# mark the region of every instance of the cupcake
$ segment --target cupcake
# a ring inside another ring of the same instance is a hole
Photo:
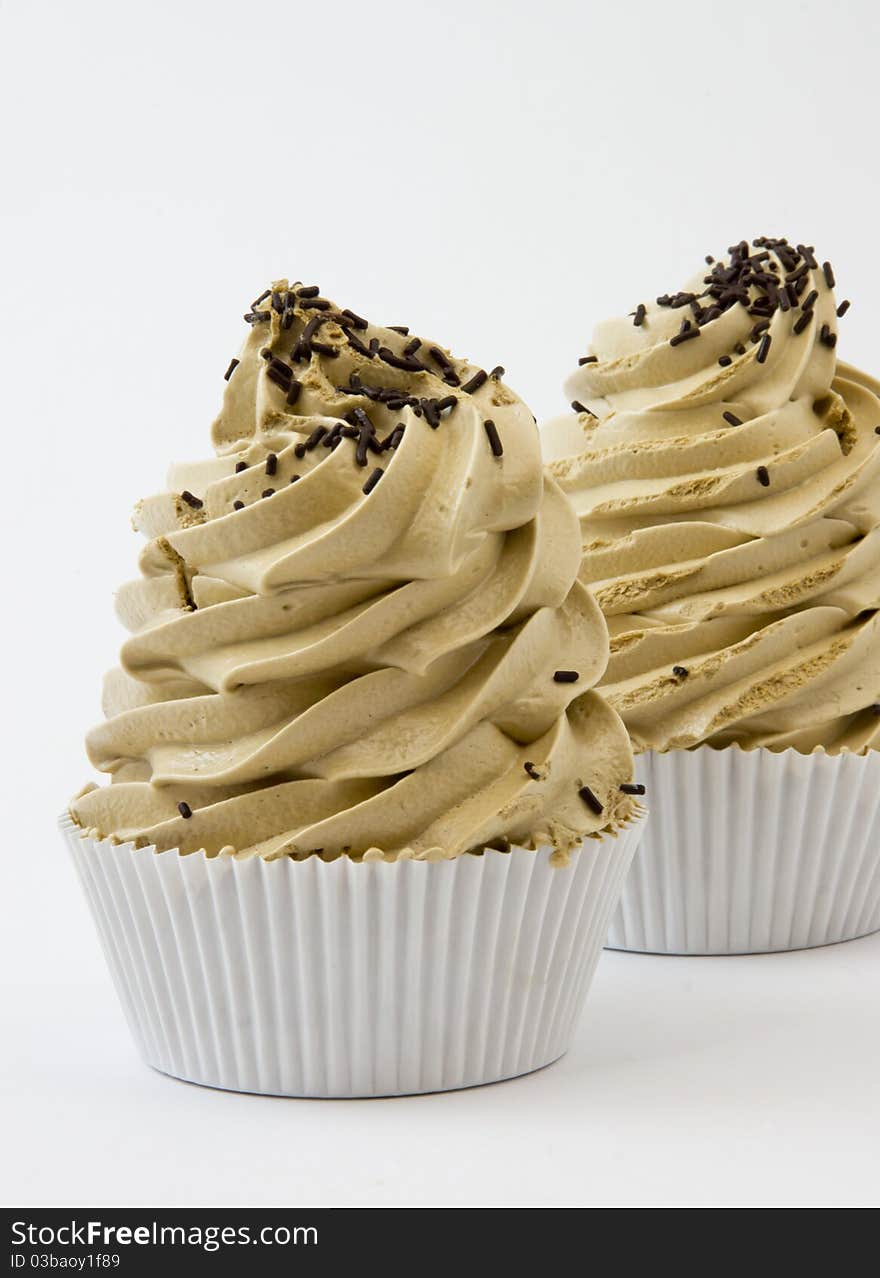
[[[880,632],[880,385],[838,359],[838,323],[850,301],[836,302],[834,273],[809,247],[766,237],[735,245],[720,259],[709,258],[689,283],[596,328],[591,347],[565,385],[573,412],[547,424],[542,434],[550,471],[575,503],[584,544],[580,581],[589,586],[609,622],[612,652],[600,689],[625,720],[637,754],[637,772],[650,789],[652,818],[612,926],[611,943],[619,948],[681,953],[730,953],[798,948],[851,938],[880,928]]]
[[[608,659],[607,623],[578,575],[581,543],[576,516],[556,481],[543,474],[535,419],[501,379],[400,328],[381,328],[321,297],[318,288],[280,280],[251,304],[244,347],[228,366],[222,409],[211,430],[215,457],[172,467],[168,490],[138,504],[134,524],[145,537],[139,579],[122,587],[116,603],[129,636],[103,690],[104,722],[87,735],[88,758],[111,783],[88,787],[73,800],[64,824],[135,1039],[149,1064],[178,1077],[229,1089],[308,1096],[393,1094],[460,1087],[529,1072],[565,1052],[641,828],[631,749],[621,720],[595,689]]]

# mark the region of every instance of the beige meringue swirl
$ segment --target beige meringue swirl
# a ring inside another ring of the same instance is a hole
[[[601,688],[628,725],[636,750],[686,748],[699,745],[864,751],[880,744],[880,528],[880,386],[872,378],[836,360],[837,317],[831,266],[818,264],[811,248],[765,238],[736,246],[700,272],[683,291],[596,327],[591,350],[565,385],[575,412],[545,425],[542,438],[551,471],[576,505],[584,548],[580,580],[590,587],[610,623],[611,657]]]
[[[299,285],[279,281],[249,310],[250,333],[230,371],[222,409],[213,427],[216,458],[171,469],[169,491],[141,502],[134,521],[147,538],[139,577],[118,594],[118,612],[130,635],[104,688],[105,721],[87,736],[88,756],[113,784],[83,792],[70,809],[80,825],[94,834],[189,852],[368,858],[452,857],[500,840],[553,843],[560,849],[627,821],[634,802],[620,787],[632,778],[631,752],[622,723],[593,690],[607,663],[607,630],[599,609],[577,577],[581,547],[576,517],[556,483],[543,475],[533,416],[500,379],[404,332],[376,327]],[[575,681],[554,679],[556,671],[574,671]]]

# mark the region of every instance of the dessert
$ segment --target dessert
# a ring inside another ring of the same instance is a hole
[[[565,385],[573,411],[543,429],[549,469],[576,506],[584,545],[580,580],[589,585],[608,620],[612,651],[601,689],[625,721],[652,780],[657,769],[699,768],[710,763],[657,763],[657,752],[733,749],[724,766],[734,767],[741,751],[817,753],[816,771],[828,765],[828,757],[874,752],[880,742],[880,387],[872,377],[838,360],[838,322],[850,305],[836,298],[833,268],[808,246],[769,236],[733,245],[718,261],[712,256],[685,286],[596,327],[591,346]],[[652,805],[659,818],[640,855],[649,857],[663,819],[660,792]],[[722,839],[717,808],[703,842]]]
[[[222,409],[213,426],[214,458],[172,468],[168,491],[141,501],[134,522],[146,538],[139,579],[121,589],[117,609],[130,634],[103,694],[106,719],[87,736],[90,759],[111,781],[77,795],[63,826],[136,1039],[147,1062],[173,1075],[223,1088],[307,1096],[367,1096],[439,1090],[498,1080],[541,1067],[565,1052],[642,826],[631,749],[623,722],[594,689],[608,661],[607,626],[587,588],[579,582],[580,540],[576,515],[557,483],[543,473],[536,421],[501,378],[401,329],[379,327],[323,298],[316,287],[279,280],[248,308],[248,339],[228,368]]]

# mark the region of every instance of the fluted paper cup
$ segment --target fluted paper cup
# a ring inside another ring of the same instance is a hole
[[[149,1065],[182,1079],[236,1091],[316,1097],[380,1096],[455,1089],[521,1075],[545,1066],[566,1052],[644,822],[638,821],[617,836],[586,841],[567,867],[550,865],[551,849],[486,852],[441,862],[355,863],[343,856],[334,862],[216,858],[90,840],[67,817],[61,823],[92,910],[108,963],[137,1045]]]
[[[652,816],[630,871],[609,933],[608,946],[615,949],[672,954],[740,954],[802,949],[855,938],[880,929],[880,752],[860,756],[753,749],[700,747],[692,751],[649,752],[636,758],[637,778],[645,783]]]

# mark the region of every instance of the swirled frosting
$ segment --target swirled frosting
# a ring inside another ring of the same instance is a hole
[[[713,258],[684,289],[596,327],[591,348],[565,386],[575,412],[547,424],[542,433],[551,471],[577,507],[584,549],[580,580],[591,588],[610,624],[611,654],[602,689],[628,725],[636,750],[728,746],[863,751],[880,745],[880,530],[880,387],[872,378],[836,360],[837,320],[850,303],[836,305],[831,264],[819,265],[811,247],[764,238],[735,246],[717,263]]]
[[[222,409],[213,426],[214,459],[172,468],[168,491],[140,502],[134,524],[147,536],[139,579],[121,588],[117,611],[131,635],[104,687],[105,721],[87,735],[88,756],[113,782],[85,792],[71,804],[74,818],[93,835],[188,852],[368,858],[451,857],[503,840],[567,848],[629,819],[632,755],[622,722],[592,688],[604,671],[608,653],[607,626],[587,589],[576,580],[581,549],[576,516],[557,484],[543,475],[535,419],[494,370],[489,374],[404,331],[379,328],[320,297],[316,288],[279,281],[249,309],[250,334],[229,370]]]

